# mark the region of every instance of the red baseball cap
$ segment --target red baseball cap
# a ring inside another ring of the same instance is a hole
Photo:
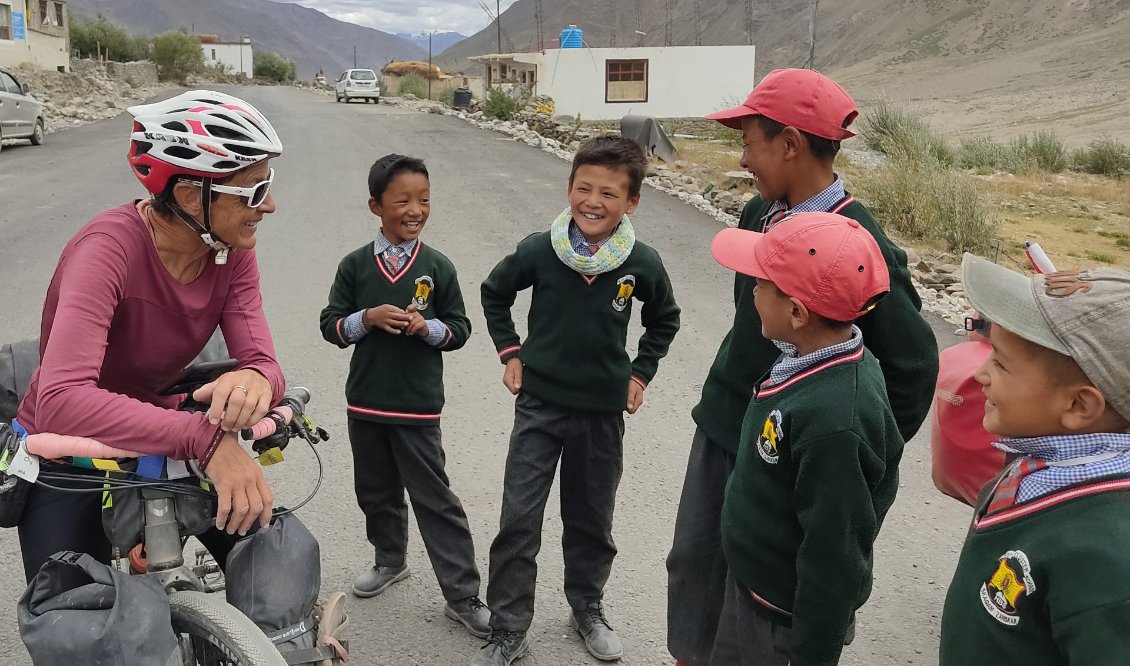
[[[890,290],[888,269],[880,248],[871,233],[855,220],[834,213],[818,212],[802,212],[787,217],[765,233],[729,228],[718,233],[712,243],[712,254],[720,264],[737,272],[774,282],[782,292],[801,301],[809,310],[832,320],[844,322],[853,321],[872,309],[879,299]]]
[[[859,114],[855,102],[843,88],[819,72],[803,69],[779,69],[772,71],[756,86],[743,105],[704,116],[735,129],[741,129],[741,119],[748,116],[761,115],[783,124],[826,139],[840,141],[856,135],[846,129]]]

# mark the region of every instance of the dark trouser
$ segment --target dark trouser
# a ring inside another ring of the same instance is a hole
[[[759,605],[741,584],[729,578],[725,584],[726,590],[710,662],[711,666],[787,666],[790,662],[791,628],[772,620],[772,611]]]
[[[691,666],[707,664],[712,651],[726,588],[727,565],[721,547],[721,515],[727,481],[734,467],[735,459],[732,454],[711,442],[701,430],[696,430],[692,443],[674,531],[673,544],[666,562],[669,575],[668,592],[668,650],[681,663]]]
[[[586,412],[556,407],[522,392],[515,402],[515,422],[505,466],[504,489],[499,532],[491,546],[487,605],[492,609],[491,628],[509,631],[526,631],[532,623],[537,569],[536,557],[540,549],[545,507],[559,458],[561,463],[560,500],[563,527],[564,591],[571,608],[579,611],[591,603],[600,601],[617,551],[611,533],[616,491],[622,474],[623,412]]]
[[[407,506],[404,496],[406,488],[411,501],[423,542],[445,599],[453,601],[479,595],[480,577],[475,564],[474,548],[466,515],[459,499],[451,489],[445,470],[445,458],[439,426],[394,425],[371,422],[349,417],[348,430],[354,459],[355,487],[358,504],[365,516],[367,537],[375,549],[375,565],[397,567],[405,563],[408,534]]]
[[[54,553],[65,550],[89,554],[98,561],[109,564],[112,556],[111,545],[102,527],[101,491],[79,493],[55,490],[36,484],[31,490],[25,511],[18,529],[26,581],[30,581],[42,566]],[[223,569],[226,565],[226,559],[238,538],[213,528],[196,537],[209,551]],[[81,473],[99,477],[102,473],[69,466],[50,465],[43,468],[70,473]],[[89,483],[65,481],[51,481],[53,486],[83,488],[93,487]]]

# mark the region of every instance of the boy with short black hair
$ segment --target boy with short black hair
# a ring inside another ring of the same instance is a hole
[[[858,319],[869,349],[880,362],[893,412],[904,440],[912,438],[929,411],[938,369],[938,352],[932,330],[919,313],[921,304],[907,269],[906,254],[889,239],[865,207],[849,194],[833,169],[840,142],[854,135],[848,128],[859,112],[846,90],[816,71],[786,69],[770,72],[740,106],[707,116],[743,133],[742,166],[756,177],[757,195],[743,208],[738,227],[759,232],[790,223],[791,212],[832,212],[857,220],[878,242],[890,275],[891,292],[877,308]],[[725,588],[726,569],[719,530],[725,484],[734,465],[743,417],[756,381],[773,365],[780,351],[760,334],[761,320],[749,296],[754,278],[739,274],[735,278],[735,312],[733,326],[723,340],[703,385],[701,400],[691,413],[697,427],[690,449],[671,551],[668,557],[668,649],[683,666],[701,666],[709,662]]]
[[[503,383],[516,396],[515,421],[506,461],[500,529],[491,547],[488,596],[493,634],[471,663],[477,666],[506,666],[527,652],[526,633],[533,619],[536,566],[545,506],[560,458],[565,595],[572,610],[572,622],[592,655],[605,661],[621,658],[622,645],[603,613],[602,598],[616,549],[611,532],[615,496],[622,470],[623,412],[635,413],[642,404],[644,392],[679,327],[679,312],[665,267],[654,249],[637,241],[629,216],[637,208],[647,163],[641,147],[619,137],[599,137],[586,142],[576,154],[569,180],[569,205],[544,232],[532,234],[519,243],[515,252],[502,260],[482,284],[482,302],[489,331],[505,368]],[[519,291],[533,287],[526,341],[516,333],[510,310]],[[642,302],[641,322],[645,330],[633,361],[624,349],[634,299]]]
[[[880,363],[865,349],[863,334],[853,322],[871,310],[889,292],[889,275],[883,255],[874,237],[855,220],[828,213],[802,211],[763,234],[739,229],[725,229],[714,239],[712,252],[720,264],[756,279],[752,297],[761,320],[762,334],[784,352],[757,384],[743,421],[738,457],[727,486],[721,520],[722,544],[729,570],[729,581],[710,664],[731,666],[834,666],[851,631],[854,612],[870,596],[872,547],[898,487],[898,466],[904,443],[888,403]]]
[[[1017,458],[982,492],[946,598],[941,627],[940,663],[944,666],[999,663],[1032,666],[1119,666],[1130,662],[1130,464],[1130,366],[1126,333],[1130,326],[1130,272],[1109,268],[1062,272],[1027,277],[967,253],[963,262],[963,281],[969,301],[990,323],[991,357],[974,375],[986,394],[984,428],[1002,437],[995,446]]]
[[[359,597],[374,597],[410,575],[406,559],[408,519],[404,493],[407,488],[424,544],[446,601],[445,614],[479,638],[489,635],[489,612],[479,598],[480,577],[475,564],[474,547],[465,513],[447,478],[439,424],[444,398],[442,353],[462,348],[471,333],[455,269],[447,257],[418,239],[430,215],[431,190],[428,172],[422,160],[391,153],[375,161],[369,172],[369,210],[383,221],[375,239],[342,258],[319,324],[326,340],[342,348],[354,346],[346,387],[349,439],[353,451],[356,498],[366,518],[367,537],[375,549],[375,564],[355,579],[352,592]]]

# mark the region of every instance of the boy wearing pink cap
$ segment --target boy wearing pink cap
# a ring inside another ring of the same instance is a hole
[[[898,488],[898,466],[904,443],[890,406],[879,361],[867,350],[856,320],[872,310],[890,289],[889,271],[877,241],[859,222],[831,213],[801,212],[763,234],[739,229],[725,229],[715,238],[711,250],[718,263],[757,280],[751,297],[761,320],[761,333],[783,352],[757,384],[745,414],[735,467],[726,489],[721,522],[722,546],[729,569],[729,579],[710,663],[719,665],[794,666],[835,666],[852,626],[853,615],[871,593],[872,546]]]
[[[879,359],[896,424],[907,441],[917,432],[930,407],[938,365],[937,345],[931,330],[919,313],[921,303],[907,271],[906,256],[886,235],[864,206],[847,192],[832,166],[842,140],[854,135],[848,128],[858,113],[852,97],[832,80],[812,70],[782,69],[767,74],[742,105],[707,116],[742,132],[744,147],[740,164],[756,177],[757,195],[743,208],[738,228],[758,232],[793,223],[792,212],[832,212],[853,219],[877,241],[890,276],[891,292],[881,305],[858,321],[870,351]],[[762,321],[749,295],[754,278],[740,274],[735,277],[735,311],[733,325],[722,342],[703,385],[701,400],[691,413],[697,428],[690,448],[671,550],[668,559],[668,649],[682,666],[702,666],[709,662],[726,585],[726,563],[721,551],[720,516],[726,483],[735,464],[742,422],[755,383],[775,363],[780,351],[761,335]]]

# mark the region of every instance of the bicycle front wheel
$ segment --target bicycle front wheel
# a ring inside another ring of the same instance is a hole
[[[267,637],[252,621],[218,595],[191,591],[177,591],[169,595],[172,626],[180,641],[184,666],[286,666],[286,661]]]

